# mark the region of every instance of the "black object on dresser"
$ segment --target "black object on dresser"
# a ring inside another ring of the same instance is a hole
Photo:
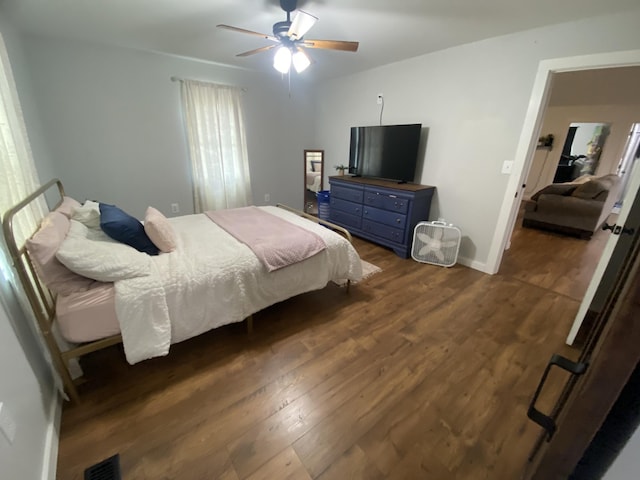
[[[346,228],[353,234],[393,249],[395,253],[404,258],[410,257],[414,228],[418,222],[428,220],[431,202],[436,187],[416,184],[402,184],[392,181],[360,177],[336,176],[329,178],[330,188],[330,221]]]

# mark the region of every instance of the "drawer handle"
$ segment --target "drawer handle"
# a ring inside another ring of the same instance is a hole
[[[396,221],[397,223],[401,223],[401,219],[396,219]]]
[[[366,210],[365,209],[364,214],[368,214],[368,211]]]

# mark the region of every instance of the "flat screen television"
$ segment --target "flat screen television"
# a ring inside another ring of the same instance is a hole
[[[350,140],[349,173],[358,176],[395,180],[401,182],[413,182],[415,177],[422,124],[407,124],[403,125],[351,127]]]

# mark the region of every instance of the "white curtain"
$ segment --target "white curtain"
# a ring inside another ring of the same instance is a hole
[[[32,155],[14,80],[4,42],[0,35],[0,190],[0,214],[4,216],[6,211],[39,187],[39,181]],[[13,227],[20,242],[24,241],[28,235],[34,232],[40,220],[44,215],[44,201],[32,202],[31,208],[23,210],[18,216],[14,217]]]
[[[252,204],[250,176],[242,104],[242,90],[237,87],[213,84],[183,79],[181,83],[181,92],[192,171],[195,213],[213,210],[241,207]]]
[[[3,218],[7,211],[38,188],[40,184],[32,154],[14,79],[4,41],[0,34],[0,214]],[[44,345],[29,303],[11,264],[10,256],[4,243],[0,241],[0,270],[2,274],[0,289],[0,301],[8,312],[8,305],[13,305],[16,300],[27,317],[31,319],[28,327],[50,364],[49,354]],[[25,240],[33,233],[48,210],[42,196],[39,200],[32,202],[29,207],[21,210],[12,220],[13,232],[19,247],[23,245]],[[76,361],[71,361],[70,366],[73,376],[81,376],[81,371]],[[64,393],[60,378],[51,366],[51,371],[60,392]],[[13,329],[22,333],[18,336],[25,334],[20,324]]]

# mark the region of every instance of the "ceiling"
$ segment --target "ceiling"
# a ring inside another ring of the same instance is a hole
[[[358,53],[317,50],[309,52],[316,63],[301,75],[316,80],[350,74],[393,62],[458,45],[522,30],[638,8],[638,0],[461,0],[299,0],[298,7],[320,18],[306,38],[360,41]],[[286,13],[280,9],[279,0],[107,0],[4,0],[5,8],[13,23],[22,31],[41,35],[67,38],[166,53],[251,69],[271,71],[272,53],[266,53],[238,59],[235,54],[270,44],[268,40],[215,28],[216,24],[222,23],[270,34],[273,23],[286,20]]]

